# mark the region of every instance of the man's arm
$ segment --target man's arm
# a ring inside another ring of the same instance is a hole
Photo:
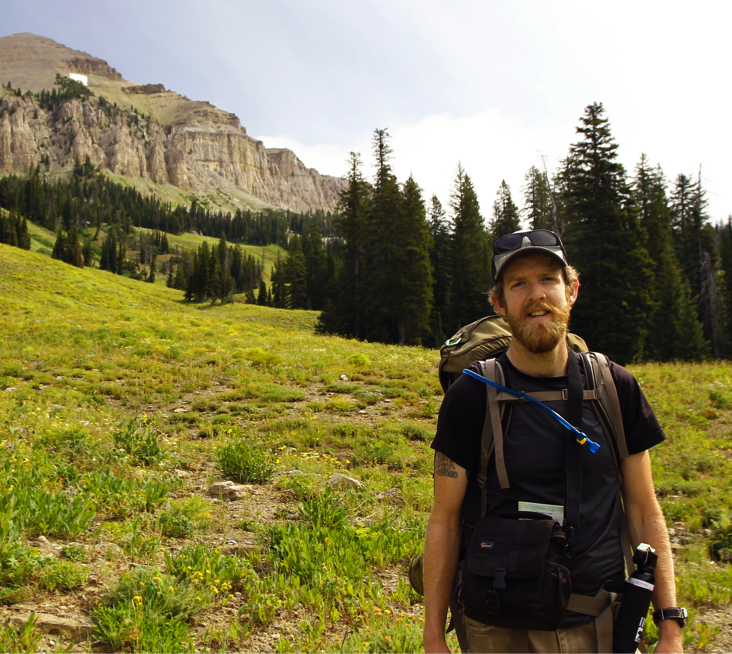
[[[461,508],[468,481],[466,471],[440,452],[435,452],[434,503],[427,527],[424,551],[424,589],[425,623],[423,635],[425,652],[449,652],[445,638],[445,623],[460,550],[461,526]]]
[[[661,509],[656,499],[649,454],[645,451],[626,458],[622,460],[623,486],[623,496],[631,543],[634,547],[642,542],[651,545],[658,556],[655,587],[653,595],[653,605],[656,610],[677,606],[676,599],[673,561],[666,523]],[[680,626],[676,620],[665,620],[659,624],[660,637],[655,653],[675,652],[683,652],[683,640]]]

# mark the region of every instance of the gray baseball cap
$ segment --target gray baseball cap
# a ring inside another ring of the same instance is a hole
[[[517,256],[533,251],[554,257],[563,268],[568,265],[566,253],[559,235],[552,231],[540,229],[538,230],[518,231],[500,238],[493,244],[493,259],[492,263],[493,279],[497,280],[502,270],[508,262]]]

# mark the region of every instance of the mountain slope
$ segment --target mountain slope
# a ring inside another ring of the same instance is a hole
[[[306,167],[290,149],[267,149],[262,142],[249,136],[237,117],[206,102],[192,101],[157,84],[137,84],[126,80],[106,62],[81,51],[72,50],[47,38],[25,33],[0,38],[0,82],[37,93],[52,88],[56,74],[80,73],[88,76],[88,86],[97,98],[72,100],[53,111],[46,111],[33,95],[16,95],[11,88],[0,89],[0,173],[24,173],[43,161],[49,171],[66,170],[87,156],[102,168],[164,198],[183,201],[186,195],[195,195],[214,206],[228,209],[274,207],[300,212],[311,210],[334,210],[343,181]]]

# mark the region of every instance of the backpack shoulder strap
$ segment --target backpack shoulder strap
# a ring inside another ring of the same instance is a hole
[[[621,460],[629,456],[617,389],[610,370],[608,357],[600,353],[592,352],[582,355],[585,360],[585,368],[592,371],[592,383],[597,392],[597,399],[609,429],[610,435],[614,440]],[[623,506],[621,522],[621,545],[626,565],[626,572],[630,576],[634,569],[633,558],[628,526],[627,515]],[[622,485],[622,473],[619,460],[616,462]]]
[[[496,388],[486,384],[486,411],[483,429],[481,447],[481,469],[477,480],[482,491],[481,515],[485,515],[487,508],[488,467],[490,458],[494,451],[496,456],[496,467],[499,481],[501,488],[508,488],[509,484],[506,470],[503,445],[502,415],[503,411],[502,405],[498,402]],[[502,384],[504,380],[501,368],[495,358],[479,362],[483,376],[492,381]]]
[[[623,418],[616,386],[611,373],[608,358],[603,354],[594,352],[585,355],[585,361],[589,360],[595,389],[597,390],[599,403],[604,412],[621,459],[629,456],[623,422]]]

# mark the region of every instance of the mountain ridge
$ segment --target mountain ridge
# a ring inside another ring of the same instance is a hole
[[[115,117],[97,100],[73,100],[62,105],[57,112],[46,112],[33,95],[16,95],[13,89],[0,88],[0,173],[24,173],[44,162],[49,171],[69,170],[86,156],[101,169],[147,186],[149,190],[162,196],[173,187],[220,208],[278,208],[301,212],[317,210],[334,211],[343,179],[325,175],[305,166],[291,149],[266,148],[263,142],[248,135],[237,116],[204,101],[194,101],[159,84],[138,84],[127,80],[105,61],[81,51],[71,49],[45,37],[24,33],[0,38],[0,82],[34,93],[51,90],[57,73],[65,77],[72,73],[88,75],[88,88],[114,108]]]

